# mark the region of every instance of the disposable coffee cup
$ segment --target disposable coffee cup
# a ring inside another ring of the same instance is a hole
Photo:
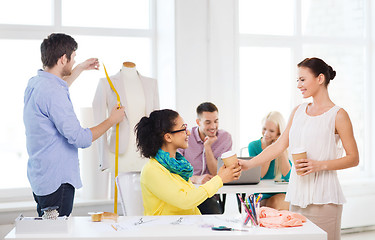
[[[295,151],[292,154],[293,159],[296,170],[297,170],[296,164],[297,164],[296,160],[303,159],[307,159],[307,154],[305,150],[300,149]],[[304,172],[301,172],[297,171],[297,174],[300,175]]]
[[[223,153],[221,156],[221,157],[225,166],[227,167],[231,166],[235,164],[238,164],[238,161],[236,153],[232,151],[230,151]]]
[[[90,212],[87,214],[91,215],[91,221],[94,222],[99,222],[101,221],[103,216],[103,212]]]

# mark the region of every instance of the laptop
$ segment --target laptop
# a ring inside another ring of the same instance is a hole
[[[244,185],[257,184],[260,182],[261,172],[261,167],[259,166],[254,168],[253,168],[246,171],[242,171],[241,174],[240,178],[237,180],[231,181],[233,182],[224,183],[224,185]],[[222,159],[219,156],[218,161],[217,169],[219,170],[223,163]],[[247,160],[251,160],[252,157],[238,157],[238,159]]]

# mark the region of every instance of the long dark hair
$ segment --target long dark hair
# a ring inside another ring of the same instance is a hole
[[[334,79],[336,75],[336,71],[334,71],[332,67],[326,63],[321,59],[313,57],[314,58],[307,58],[305,59],[296,66],[301,67],[305,67],[310,69],[313,74],[317,77],[320,75],[318,74],[323,74],[325,77],[325,86],[327,87],[330,82],[330,81]]]
[[[143,117],[140,121],[135,127],[136,141],[137,147],[141,154],[143,156],[147,158],[155,157],[158,151],[162,146],[164,142],[164,134],[171,132],[175,124],[176,119],[179,115],[176,111],[168,109],[164,109],[162,110],[157,110],[152,112],[149,117]]]

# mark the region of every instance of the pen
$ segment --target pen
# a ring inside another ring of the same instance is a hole
[[[119,230],[112,224],[111,223],[112,228],[116,230],[117,231]]]
[[[256,203],[258,203],[261,197],[261,194],[258,194],[258,196],[256,200]]]
[[[224,226],[220,226],[218,227],[213,227],[210,229],[217,231],[246,231],[246,232],[249,230],[241,229],[237,229],[231,228]]]
[[[250,196],[249,194],[248,200],[250,204],[248,205],[250,205],[249,208],[252,214],[252,216],[254,220],[255,225],[258,225],[257,218],[256,219],[256,214],[254,204],[254,196],[252,193]]]
[[[218,227],[214,227],[210,228],[213,230],[220,231],[230,231],[233,229],[224,226],[220,226]]]

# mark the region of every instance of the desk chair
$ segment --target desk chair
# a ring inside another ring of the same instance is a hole
[[[239,157],[249,157],[248,147],[242,147],[240,150]]]
[[[124,216],[142,216],[144,211],[142,195],[140,181],[140,172],[125,172],[127,173],[122,173],[116,177],[116,182],[118,189],[121,203]]]

